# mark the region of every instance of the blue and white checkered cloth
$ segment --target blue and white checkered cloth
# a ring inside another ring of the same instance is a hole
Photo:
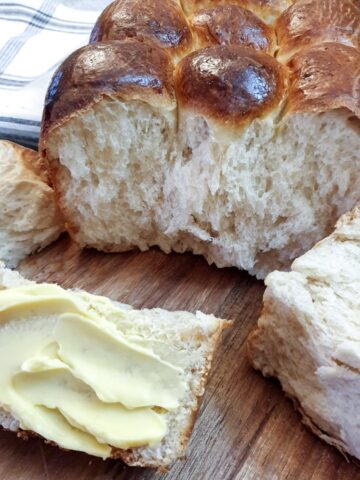
[[[54,71],[62,60],[76,49],[88,43],[89,35],[94,24],[101,11],[111,1],[99,0],[91,3],[93,9],[81,9],[84,0],[29,0],[9,1],[0,0],[0,139],[10,139],[16,142],[36,148],[39,134],[42,111],[46,90]]]

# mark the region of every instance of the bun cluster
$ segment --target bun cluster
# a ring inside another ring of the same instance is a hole
[[[92,32],[89,45],[72,54],[63,64],[54,77],[47,95],[43,126],[43,134],[62,123],[74,113],[87,108],[107,95],[119,97],[125,100],[141,100],[164,109],[180,108],[200,113],[224,128],[243,128],[249,121],[272,112],[318,112],[344,107],[359,115],[360,99],[358,80],[360,73],[360,4],[355,0],[300,0],[294,3],[289,0],[184,0],[180,3],[175,0],[117,0],[108,6],[100,16]]]

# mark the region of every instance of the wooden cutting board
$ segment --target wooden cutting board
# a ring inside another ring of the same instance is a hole
[[[127,467],[120,462],[99,460],[79,453],[64,452],[33,439],[26,442],[16,438],[15,434],[4,432],[0,433],[0,480],[163,480],[241,480],[325,480],[360,479],[360,468],[349,462],[334,449],[319,440],[302,425],[299,417],[277,383],[264,378],[250,367],[246,358],[245,339],[255,324],[261,309],[264,284],[235,269],[219,269],[207,265],[204,259],[190,254],[180,255],[166,255],[155,249],[145,253],[103,254],[92,251],[80,252],[65,235],[57,243],[38,255],[23,262],[21,272],[28,277],[40,281],[56,282],[65,287],[77,287],[140,307],[163,307],[171,310],[184,309],[192,311],[199,310],[234,320],[234,326],[226,331],[214,361],[205,396],[190,443],[186,460],[176,462],[166,476],[149,470]]]

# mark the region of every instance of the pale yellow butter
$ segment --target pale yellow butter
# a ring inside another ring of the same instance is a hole
[[[64,448],[78,450],[105,458],[111,454],[111,447],[124,448],[154,444],[160,441],[166,435],[166,411],[177,407],[184,393],[185,387],[182,370],[164,361],[150,350],[134,343],[116,328],[116,319],[126,316],[126,312],[117,308],[108,299],[80,292],[67,291],[55,285],[41,284],[32,284],[0,291],[0,360],[2,367],[0,375],[0,404],[16,417],[24,429],[30,429]],[[153,407],[161,407],[164,413],[158,413]]]
[[[108,402],[120,402],[128,408],[144,407],[155,405],[167,409],[173,409],[179,406],[179,396],[182,392],[182,371],[165,362],[145,348],[127,341],[125,337],[110,324],[105,327],[88,321],[83,317],[76,314],[63,314],[54,331],[54,337],[60,346],[59,351],[60,358],[72,366],[72,371],[76,377],[81,379],[91,386],[101,400]],[[81,337],[81,342],[77,341]]]

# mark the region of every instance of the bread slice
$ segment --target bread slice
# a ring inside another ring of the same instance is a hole
[[[10,267],[14,267],[26,256],[46,246],[57,238],[64,229],[64,223],[61,215],[56,205],[54,192],[49,183],[45,169],[42,167],[38,152],[23,147],[8,141],[0,141],[0,258]]]
[[[129,465],[135,466],[165,468],[177,458],[184,455],[189,437],[191,433],[201,398],[204,393],[205,383],[209,373],[214,352],[222,330],[229,322],[198,312],[194,314],[187,312],[170,312],[159,308],[151,309],[135,310],[131,306],[114,302],[118,309],[127,312],[127,318],[125,324],[117,325],[125,335],[135,335],[138,341],[145,340],[155,354],[159,355],[162,360],[169,361],[172,365],[180,367],[185,371],[185,392],[179,407],[166,413],[167,433],[159,444],[128,449],[112,449],[111,457],[115,459],[121,459]],[[0,267],[0,289],[15,287],[30,282],[26,280],[17,272]],[[26,437],[35,433],[21,430],[18,422],[8,409],[2,408],[0,412],[0,424],[5,429],[18,432],[19,436]]]
[[[258,328],[250,335],[247,345],[252,364],[265,375],[278,377],[286,394],[293,398],[303,417],[303,422],[322,439],[341,450],[360,459],[360,425],[357,419],[360,406],[360,206],[340,219],[334,232],[293,263],[291,273],[273,272],[267,277],[263,311],[258,323]]]

